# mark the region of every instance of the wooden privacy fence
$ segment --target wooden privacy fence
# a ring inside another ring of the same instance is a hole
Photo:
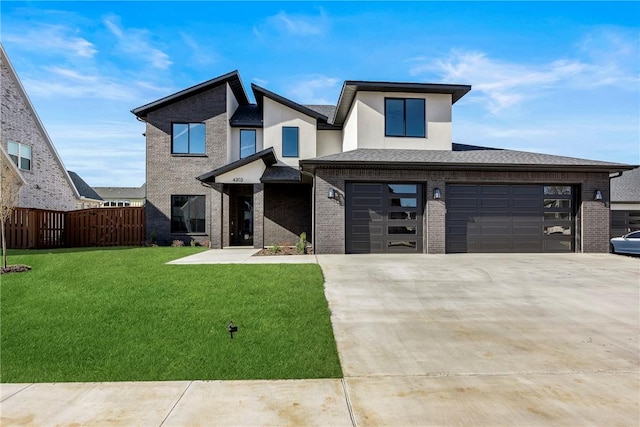
[[[86,209],[66,212],[37,209],[17,208],[13,211],[11,217],[6,224],[6,231],[7,247],[14,249],[35,249],[65,247],[129,246],[136,246],[144,244],[145,238],[145,207],[122,207],[120,208],[102,208]]]

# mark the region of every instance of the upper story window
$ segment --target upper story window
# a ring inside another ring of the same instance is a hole
[[[240,158],[244,158],[256,153],[256,130],[244,129],[240,129]]]
[[[393,137],[425,137],[426,131],[425,100],[409,98],[408,99],[390,98],[385,98],[385,135]]]
[[[282,127],[282,157],[299,157],[299,127]]]
[[[172,133],[172,154],[189,154],[202,155],[206,153],[205,146],[205,141],[206,127],[204,123],[174,123]]]
[[[30,146],[10,141],[8,143],[8,153],[10,157],[19,169],[26,170],[31,170],[32,153],[32,149]]]

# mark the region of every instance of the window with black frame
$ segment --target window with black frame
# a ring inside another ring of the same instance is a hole
[[[205,195],[171,195],[171,233],[205,233]]]
[[[206,154],[206,125],[203,123],[173,123],[172,130],[172,154],[198,155],[202,155]]]
[[[385,98],[385,135],[392,137],[426,137],[426,126],[425,103],[425,99],[403,98]]]
[[[256,130],[252,129],[240,129],[240,158],[244,158],[256,153]]]

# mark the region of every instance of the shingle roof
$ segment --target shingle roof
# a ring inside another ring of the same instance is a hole
[[[611,178],[611,202],[631,202],[640,203],[640,168],[625,171],[620,177]]]
[[[303,105],[306,107],[328,118],[328,122],[332,122],[336,109],[336,106],[332,105]]]
[[[301,174],[299,170],[290,166],[282,164],[275,164],[277,165],[270,166],[266,168],[260,180],[261,182],[266,183],[299,183],[301,180]]]
[[[140,187],[92,187],[98,195],[104,199],[144,199],[146,195],[146,189],[144,185]]]
[[[68,171],[69,175],[80,195],[82,197],[95,200],[103,200],[94,190],[94,189],[87,184],[79,175],[72,171]]]
[[[591,170],[614,171],[629,170],[632,166],[623,164],[544,154],[466,145],[453,143],[453,151],[443,150],[363,149],[359,149],[301,161],[301,165],[313,168],[321,165],[325,167],[338,166],[362,167],[389,166],[398,166],[415,168],[425,167],[447,169],[510,169],[526,167],[530,169],[553,169],[557,170],[562,168]]]
[[[230,125],[234,127],[239,127],[243,126],[252,127],[263,127],[262,114],[259,108],[256,104],[250,104],[248,105],[242,105],[237,108],[230,120]]]

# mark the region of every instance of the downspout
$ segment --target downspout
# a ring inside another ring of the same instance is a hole
[[[316,227],[315,220],[316,203],[315,184],[315,175],[303,170],[300,166],[300,173],[312,177],[312,228],[311,232],[313,240],[312,243],[312,247],[314,255],[316,254],[316,238],[315,231]]]

